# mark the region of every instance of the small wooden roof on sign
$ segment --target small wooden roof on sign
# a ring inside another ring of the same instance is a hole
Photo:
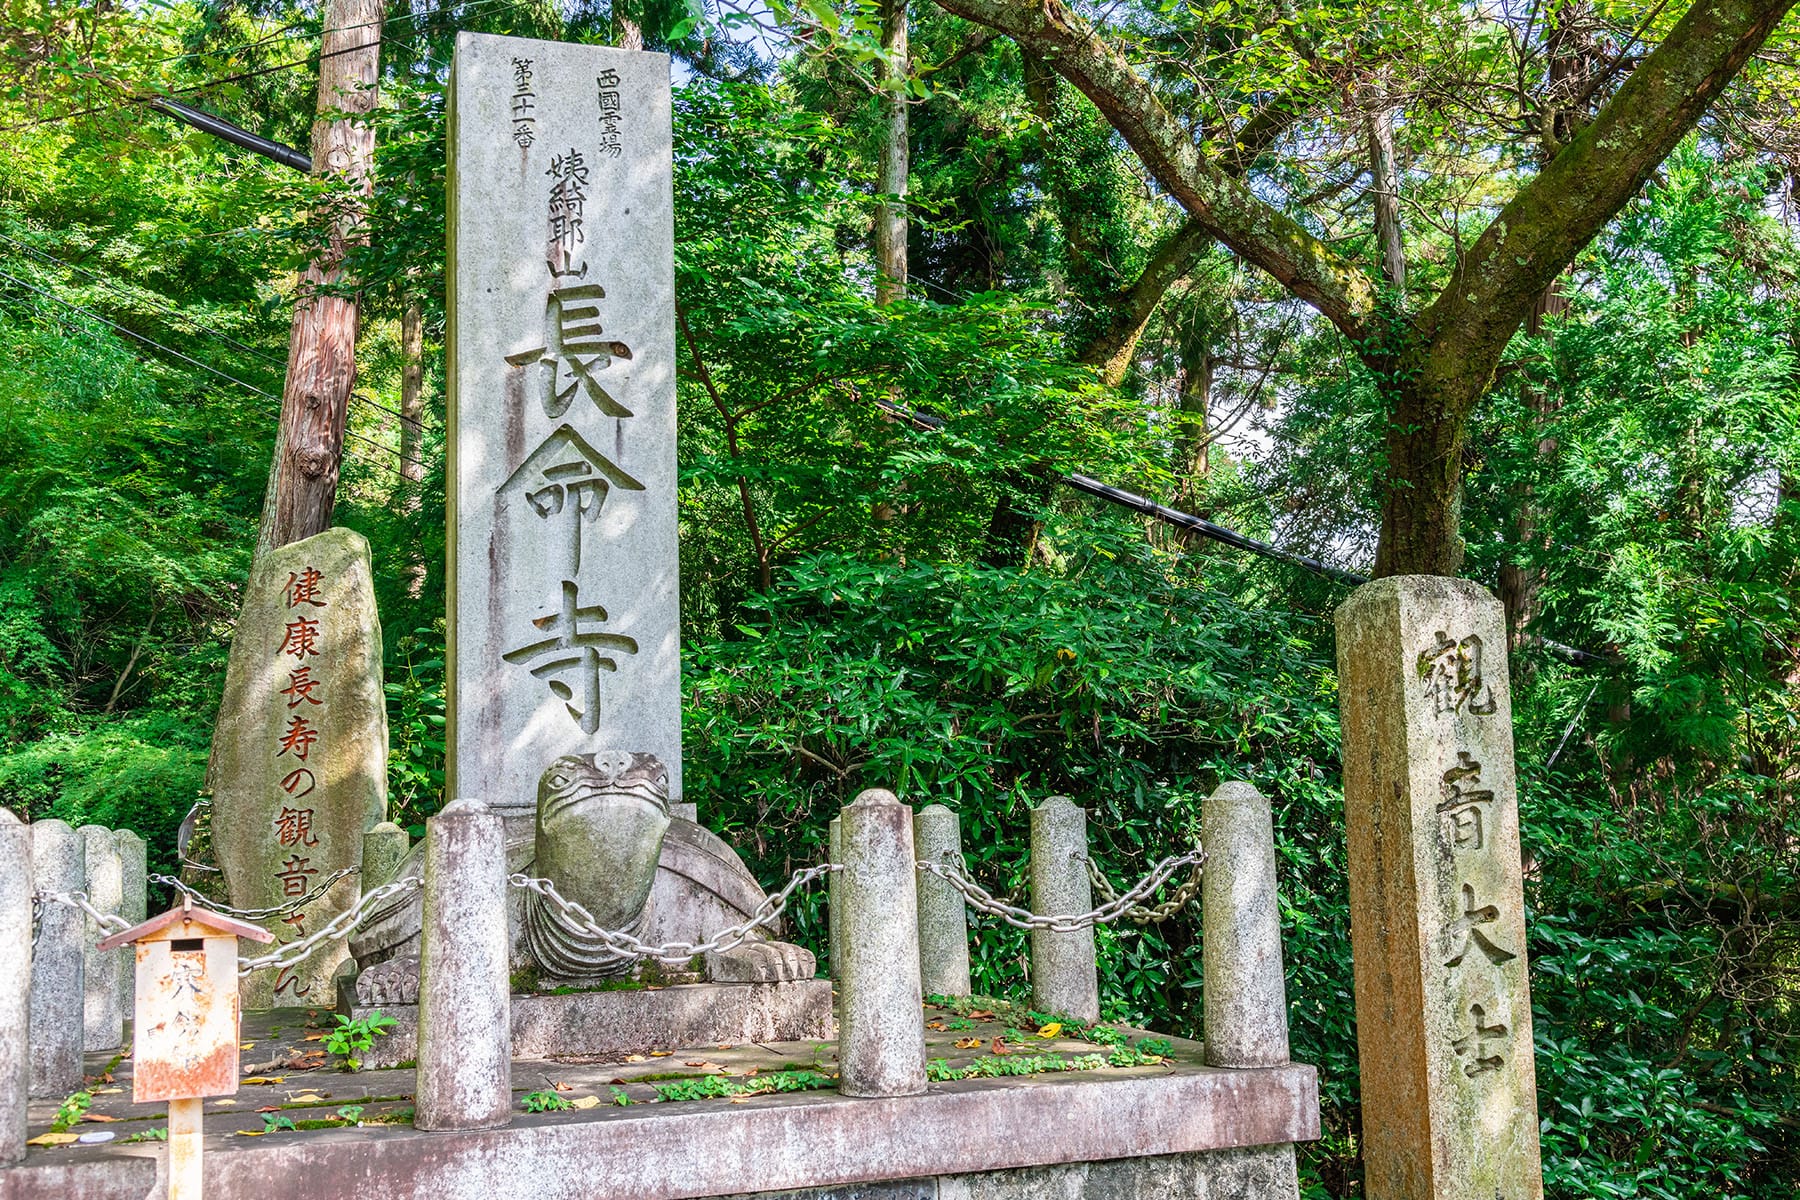
[[[240,937],[264,943],[273,942],[274,935],[259,927],[195,906],[191,897],[184,894],[182,904],[132,928],[113,934],[99,943],[98,949],[106,950],[138,942],[212,936]]]

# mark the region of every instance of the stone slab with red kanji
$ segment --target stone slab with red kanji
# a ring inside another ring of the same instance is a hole
[[[305,899],[305,903],[263,922],[283,944],[313,933],[358,899],[362,834],[385,817],[387,735],[381,664],[381,632],[373,593],[368,542],[350,530],[334,529],[265,554],[252,570],[231,654],[212,760],[212,840],[234,907],[266,909]],[[347,954],[340,942],[322,947],[296,966],[252,973],[244,982],[243,1003],[252,1008],[281,1004],[330,1004],[334,996],[332,978]]]

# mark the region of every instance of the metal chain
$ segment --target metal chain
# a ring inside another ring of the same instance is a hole
[[[1082,914],[1051,916],[1035,914],[1026,909],[1000,901],[987,892],[953,861],[940,863],[920,859],[916,864],[919,869],[938,875],[963,895],[971,907],[1021,929],[1055,932],[1075,932],[1126,917],[1183,867],[1192,867],[1197,873],[1206,859],[1204,850],[1197,846],[1192,851],[1167,858],[1156,864],[1145,878],[1122,896],[1114,896],[1098,908]]]
[[[1125,919],[1140,927],[1164,922],[1188,906],[1199,892],[1203,876],[1203,866],[1197,862],[1191,870],[1188,879],[1182,883],[1168,900],[1152,907],[1134,905],[1125,914]],[[1087,858],[1088,871],[1094,887],[1108,903],[1116,902],[1119,898],[1110,882],[1091,858]]]
[[[422,886],[421,878],[409,876],[364,894],[355,906],[341,913],[319,931],[302,939],[281,945],[270,953],[254,958],[240,960],[238,967],[240,975],[264,968],[283,968],[301,961],[322,943],[344,937],[355,928],[382,902]]]
[[[520,874],[509,875],[508,883],[535,893],[554,906],[577,933],[599,940],[616,953],[671,962],[685,961],[699,955],[731,949],[743,943],[758,929],[771,925],[784,911],[790,896],[799,888],[843,868],[838,864],[827,863],[796,871],[785,887],[765,899],[748,921],[721,931],[702,943],[675,942],[659,945],[650,945],[629,934],[602,928],[585,907],[559,894],[549,880]]]
[[[359,872],[359,868],[347,867],[334,872],[305,895],[277,906],[253,909],[240,909],[214,899],[171,876],[153,874],[148,876],[149,881],[171,887],[190,897],[199,904],[221,914],[252,921],[281,916],[315,902],[340,880]]]
[[[86,893],[77,891],[72,893],[40,892],[33,895],[34,905],[45,903],[57,903],[79,908],[96,923],[106,936],[132,928],[132,922],[118,915],[100,911],[91,904]]]

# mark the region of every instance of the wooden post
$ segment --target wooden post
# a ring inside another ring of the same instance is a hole
[[[351,295],[322,295],[321,288],[343,285],[342,262],[346,249],[365,236],[363,202],[373,189],[369,173],[374,147],[374,130],[363,118],[375,108],[384,5],[377,0],[330,0],[323,37],[312,153],[315,174],[348,179],[353,200],[330,214],[327,241],[312,260],[301,282],[293,320],[277,442],[263,508],[257,554],[313,535],[330,528],[340,470],[347,404],[354,384],[359,302]]]
[[[169,1100],[167,1138],[168,1154],[169,1200],[200,1200],[203,1193],[203,1101],[200,1097]]]

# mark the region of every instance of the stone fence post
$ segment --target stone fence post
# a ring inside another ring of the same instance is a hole
[[[86,918],[83,933],[84,973],[84,1050],[117,1050],[123,1043],[123,1023],[121,975],[126,967],[122,950],[99,951],[96,944],[108,933],[90,918]],[[80,827],[85,859],[85,891],[92,906],[103,913],[119,914],[123,898],[123,863],[115,833],[96,824]]]
[[[46,902],[40,908],[38,936],[33,950],[31,970],[31,1097],[60,1100],[80,1088],[83,1078],[84,939],[86,931],[86,915],[71,905]],[[69,894],[83,889],[85,860],[82,837],[64,821],[44,818],[31,824],[32,878],[36,891]]]
[[[870,788],[842,810],[840,833],[844,870],[838,893],[843,903],[839,932],[842,938],[842,961],[838,969],[840,1092],[852,1097],[884,1097],[916,1094],[927,1090],[915,881],[917,871],[911,811],[886,790]]]
[[[121,829],[114,834],[119,851],[121,871],[121,900],[118,914],[133,926],[143,923],[147,918],[147,845],[134,831]],[[122,1019],[135,1020],[135,960],[131,951],[122,949],[117,952],[118,960],[117,973],[120,985],[120,1007]]]
[[[1211,1066],[1244,1068],[1280,1065],[1290,1061],[1272,818],[1269,801],[1247,782],[1226,782],[1203,802],[1202,843],[1207,853],[1202,881],[1205,1062]]]
[[[31,830],[9,810],[0,807],[0,1166],[22,1161],[26,1153],[27,1115],[31,1076],[30,1018],[31,996],[33,859]]]
[[[1367,1195],[1373,1200],[1541,1200],[1542,1189],[1505,624],[1501,603],[1474,582],[1440,577],[1402,575],[1359,587],[1336,612],[1348,859]]]
[[[828,934],[828,965],[830,976],[835,980],[841,977],[842,947],[841,920],[843,871],[836,871],[827,876]],[[840,865],[844,864],[841,830],[842,824],[841,817],[832,817],[828,827],[828,862]]]
[[[916,875],[919,947],[922,989],[926,995],[965,996],[972,995],[966,905],[963,895],[943,877],[921,870]],[[932,804],[918,811],[912,821],[917,858],[927,862],[960,861],[961,844],[959,814],[942,805]]]
[[[511,1120],[511,1039],[508,910],[503,817],[476,799],[455,800],[428,821],[423,872],[423,916],[420,955],[414,1125],[421,1130],[469,1130],[501,1127]]]
[[[1088,873],[1088,844],[1085,812],[1066,797],[1052,796],[1030,813],[1030,877],[1031,911],[1039,916],[1081,915],[1093,909],[1091,880]],[[1031,931],[1030,960],[1033,1008],[1040,1012],[1065,1015],[1090,1024],[1100,1018],[1094,932],[1092,927],[1073,932]]]

